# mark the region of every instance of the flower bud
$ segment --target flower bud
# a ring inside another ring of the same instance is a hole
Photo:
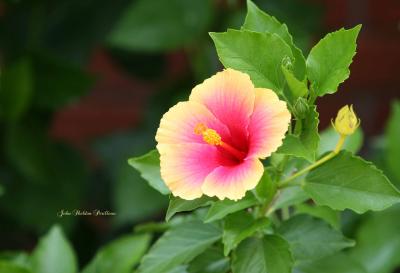
[[[297,118],[301,119],[305,118],[309,110],[309,106],[306,99],[299,97],[296,101],[294,105],[293,111],[294,109],[294,114]]]
[[[350,106],[346,105],[340,109],[334,122],[332,120],[332,124],[336,131],[340,134],[345,136],[353,134],[360,124],[360,120],[356,115],[351,104]]]

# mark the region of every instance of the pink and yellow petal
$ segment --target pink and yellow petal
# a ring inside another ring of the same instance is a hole
[[[264,158],[270,156],[272,152],[276,151],[278,147],[282,145],[282,141],[288,129],[291,117],[291,115],[287,108],[286,103],[280,100],[272,90],[260,88],[256,88],[255,91],[256,97],[253,112],[248,129],[249,133],[249,148],[248,157],[253,157]]]
[[[196,134],[194,130],[199,123],[201,123],[208,127],[217,131],[223,139],[230,139],[229,131],[226,126],[222,124],[219,120],[215,118],[211,112],[204,106],[196,102],[181,102],[170,108],[168,112],[164,114],[160,122],[160,125],[156,134],[156,139],[160,153],[162,153],[164,145],[172,144],[191,143],[196,143],[205,144],[201,136]]]
[[[194,101],[205,105],[214,115],[218,119],[229,128],[232,137],[233,143],[235,146],[244,150],[248,148],[246,147],[248,134],[247,129],[253,109],[255,97],[254,88],[249,76],[247,74],[231,69],[227,69],[218,73],[197,86],[193,89],[189,99],[189,101]]]
[[[248,159],[237,165],[233,166],[220,166],[211,172],[206,178],[201,187],[204,194],[208,196],[216,196],[222,200],[226,198],[233,200],[238,200],[244,197],[247,190],[253,189],[258,183],[264,171],[264,168],[262,164],[258,159],[254,158],[255,159]]]
[[[160,156],[161,176],[164,181],[174,196],[177,196],[183,199],[190,200],[201,197],[202,193],[201,187],[206,177],[216,168],[220,165],[219,159],[220,155],[216,147],[214,146],[203,144],[192,143],[190,144],[181,144],[169,145],[165,144],[162,151],[160,151]]]

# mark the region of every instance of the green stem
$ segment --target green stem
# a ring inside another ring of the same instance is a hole
[[[303,120],[300,119],[296,120],[296,126],[295,124],[294,134],[299,135],[301,134],[302,128],[302,121]]]
[[[288,187],[290,182],[296,178],[303,175],[304,174],[317,167],[334,157],[338,154],[340,150],[344,143],[346,136],[344,135],[340,135],[340,137],[336,146],[334,150],[330,153],[320,159],[302,170],[296,173],[287,179],[281,182],[278,187],[281,188]]]
[[[317,96],[311,84],[309,90],[310,90],[309,103],[310,105],[314,104],[315,100],[316,100]]]
[[[267,213],[270,207],[274,204],[277,199],[279,195],[279,194],[278,190],[275,194],[275,195],[269,202],[265,202],[261,208],[260,209],[259,213],[260,217],[264,217]]]

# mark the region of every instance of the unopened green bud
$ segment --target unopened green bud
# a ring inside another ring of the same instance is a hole
[[[297,118],[301,119],[305,118],[307,113],[308,113],[309,107],[309,106],[306,99],[301,97],[299,97],[296,101],[294,105],[294,114]]]

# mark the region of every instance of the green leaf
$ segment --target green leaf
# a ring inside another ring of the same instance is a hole
[[[292,36],[291,36],[286,25],[281,23],[274,17],[269,15],[257,7],[252,1],[248,0],[247,3],[247,7],[248,9],[245,21],[242,27],[244,29],[262,33],[265,32],[276,34],[283,39],[290,48],[293,54],[294,60],[294,65],[293,65],[296,77],[301,80],[303,80],[305,76],[306,65],[304,56],[299,48],[294,45]]]
[[[267,235],[262,238],[249,238],[242,242],[236,250],[234,251],[232,269],[233,273],[290,273],[293,263],[292,256],[289,248],[289,244],[282,238],[276,235]]]
[[[366,220],[362,222],[359,229],[356,233],[357,244],[355,248],[351,249],[350,256],[361,263],[369,272],[380,273],[390,273],[400,266],[400,213],[400,206],[398,205],[390,209],[377,213],[370,214]]]
[[[269,213],[281,208],[298,204],[303,202],[309,199],[309,197],[304,191],[301,187],[290,187],[282,189],[281,189],[277,198],[273,204],[271,206],[268,212]]]
[[[342,151],[336,156],[319,167],[313,170],[306,176],[304,189],[318,205],[325,205],[337,210],[351,209],[358,213],[363,213],[368,210],[382,210],[396,203],[400,202],[400,193],[390,182],[382,172],[371,163],[366,161],[359,157],[353,156],[350,152]]]
[[[295,99],[299,97],[304,97],[309,92],[308,89],[306,82],[298,80],[294,75],[292,71],[291,71],[283,65],[282,64],[281,68],[285,77],[286,81],[291,92],[292,97]]]
[[[318,259],[327,256],[331,255],[345,248],[354,246],[354,241],[346,238],[338,231],[334,229],[325,222],[319,219],[313,218],[307,215],[297,215],[284,222],[279,228],[278,232],[289,242],[291,250],[295,259],[296,264]]]
[[[149,184],[152,187],[161,193],[165,195],[169,194],[170,192],[161,177],[160,170],[160,162],[159,158],[160,156],[157,150],[153,150],[142,156],[129,159],[128,163],[134,168],[139,171],[143,179],[145,179]]]
[[[294,156],[304,158],[311,162],[315,161],[315,158],[319,143],[318,124],[319,124],[318,113],[315,107],[310,107],[305,119],[302,121],[303,127],[301,132],[299,136],[295,135],[287,135],[283,141],[283,145],[278,148],[277,153],[280,153]]]
[[[0,83],[0,117],[3,117],[9,120],[15,120],[21,117],[28,109],[30,105],[33,92],[33,83],[32,68],[30,60],[26,58],[23,58],[5,67],[1,72]]]
[[[270,88],[279,94],[281,93],[285,83],[285,79],[281,70],[281,66],[284,59],[293,58],[290,47],[276,34],[270,33],[261,33],[244,30],[239,31],[230,29],[226,32],[222,33],[209,33],[216,47],[219,58],[225,67],[235,69],[246,73],[249,75],[256,87]]]
[[[116,225],[123,225],[127,223],[142,221],[149,218],[153,215],[163,214],[168,204],[168,197],[161,194],[153,188],[149,187],[147,183],[143,183],[143,180],[137,172],[133,171],[131,167],[126,164],[126,157],[116,169],[112,171],[115,176],[114,181],[113,204],[115,209],[118,213],[112,219]]]
[[[222,250],[222,247],[216,247],[214,246],[209,248],[200,255],[193,260],[190,264],[188,270],[189,273],[227,273],[230,269],[230,263],[229,257],[224,257]]]
[[[31,273],[31,271],[25,268],[14,264],[6,261],[0,261],[0,272],[3,273]],[[36,272],[39,273],[41,272]]]
[[[35,93],[33,99],[33,103],[41,109],[52,110],[56,110],[65,105],[78,100],[83,95],[87,93],[94,82],[94,77],[90,75],[79,67],[66,60],[40,55],[33,58],[34,77],[34,83]]]
[[[165,273],[188,273],[187,268],[189,267],[186,265],[183,265],[179,266],[171,270],[170,270],[167,272]]]
[[[301,273],[322,273],[320,272],[327,273],[367,273],[366,269],[356,261],[344,253],[337,253],[337,254],[314,261],[310,263],[303,264],[299,266],[300,271],[295,271]],[[373,271],[369,272],[378,273]]]
[[[134,230],[135,233],[162,233],[164,232],[172,226],[172,225],[173,224],[162,221],[164,222],[148,222],[140,224],[135,225]]]
[[[169,0],[171,1],[157,0],[150,1],[144,0],[139,0],[132,3],[124,12],[112,30],[108,40],[111,46],[129,50],[142,51],[161,51],[174,49],[191,42],[205,32],[213,16],[212,2],[209,0],[194,0],[189,2],[185,0]]]
[[[187,263],[200,254],[215,242],[221,238],[221,230],[215,226],[210,224],[205,224],[198,220],[193,220],[173,227],[168,231],[152,246],[150,250],[143,258],[138,270],[138,273],[163,273],[179,265]]]
[[[266,218],[255,219],[252,215],[244,211],[240,211],[233,214],[228,215],[224,220],[224,227],[222,240],[224,244],[224,255],[227,256],[231,250],[235,248],[239,243],[248,237],[252,236],[255,232],[265,227],[271,222]]]
[[[65,237],[60,227],[54,225],[51,229],[47,235],[41,238],[39,243],[33,252],[32,257],[32,271],[36,273],[74,273],[78,272],[78,269],[76,256],[72,247]]]
[[[328,207],[324,206],[314,206],[307,204],[300,204],[296,206],[296,214],[300,214],[302,213],[310,215],[314,217],[319,218],[325,221],[331,225],[333,227],[338,230],[340,229],[340,214],[336,211]]]
[[[307,66],[307,75],[312,84],[312,87],[317,96],[322,96],[326,94],[331,94],[336,92],[339,85],[341,83],[349,77],[350,72],[349,67],[356,52],[356,40],[362,25],[359,25],[349,30],[341,29],[327,35],[316,44],[311,50],[306,62]]]
[[[256,187],[254,192],[256,197],[263,203],[270,202],[274,197],[277,190],[277,183],[271,179],[268,168],[265,168],[263,175],[260,180]]]
[[[146,234],[142,235],[129,235],[121,237],[105,246],[100,249],[92,260],[84,269],[81,273],[107,273],[111,272],[116,273],[128,273],[132,272],[132,269],[140,260],[149,246],[151,237]]]
[[[168,209],[166,215],[166,221],[169,221],[176,213],[180,212],[191,211],[197,209],[197,208],[206,206],[210,205],[213,201],[213,199],[209,197],[205,196],[192,200],[185,200],[178,197],[175,197],[171,195],[169,204]]]
[[[330,128],[324,130],[320,135],[320,141],[318,151],[318,155],[320,156],[326,152],[333,151],[339,139],[339,135],[332,127],[328,127]],[[347,150],[355,154],[359,151],[363,143],[363,133],[360,127],[351,135],[347,136],[343,145],[342,149]]]
[[[386,151],[386,162],[390,171],[394,176],[397,181],[396,185],[400,186],[400,170],[399,166],[400,158],[400,146],[398,142],[400,134],[400,101],[395,101],[392,106],[391,116],[388,122],[385,135],[387,144]]]
[[[30,269],[30,256],[27,252],[17,251],[16,252],[12,251],[3,251],[5,252],[0,252],[0,261],[4,260],[16,266],[31,270]]]
[[[242,210],[255,205],[259,203],[258,201],[251,192],[248,192],[245,197],[237,201],[229,200],[227,199],[213,203],[208,212],[204,220],[206,223],[218,220],[223,218],[227,215],[233,213],[237,211]]]

